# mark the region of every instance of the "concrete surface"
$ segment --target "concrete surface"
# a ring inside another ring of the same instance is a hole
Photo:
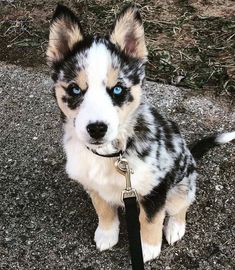
[[[97,223],[97,219],[89,198],[78,184],[69,180],[64,171],[65,159],[61,145],[61,125],[58,110],[49,89],[51,84],[48,73],[7,65],[0,63],[0,111],[1,115],[0,128],[0,270],[64,269],[68,270],[89,269],[129,269],[129,264],[125,225],[122,212],[120,212],[122,223],[119,244],[112,250],[101,253],[96,250],[93,240],[93,235]],[[162,269],[167,270],[190,269],[213,270],[234,269],[234,238],[235,234],[234,211],[234,186],[235,144],[228,144],[212,151],[198,164],[200,176],[198,180],[197,199],[188,215],[187,231],[185,237],[174,246],[170,246],[164,241],[161,254],[158,260],[151,263],[146,264],[146,269]],[[203,95],[190,91],[148,82],[145,87],[148,98],[166,115],[177,121],[188,142],[203,136],[219,131],[235,129],[235,113],[230,102],[229,98],[221,97],[216,99],[210,94]]]

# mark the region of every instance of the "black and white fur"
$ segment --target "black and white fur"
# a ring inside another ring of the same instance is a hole
[[[133,171],[131,177],[133,186],[139,195],[141,212],[140,220],[141,224],[141,232],[144,261],[148,261],[157,257],[161,249],[162,229],[165,216],[168,217],[164,227],[165,237],[170,245],[177,241],[185,234],[185,215],[188,208],[195,198],[196,182],[196,164],[192,154],[197,158],[207,150],[207,146],[229,142],[235,138],[235,132],[228,133],[205,139],[198,144],[194,146],[191,153],[174,122],[167,120],[158,113],[155,108],[145,102],[141,95],[141,88],[144,78],[144,67],[147,57],[147,51],[145,45],[143,27],[139,13],[135,7],[131,6],[125,9],[118,17],[114,25],[113,31],[109,37],[86,37],[77,18],[67,7],[59,5],[55,13],[51,24],[49,45],[47,54],[49,63],[53,72],[55,95],[63,117],[64,125],[64,147],[67,157],[66,171],[71,178],[81,183],[86,191],[90,194],[99,218],[99,224],[96,230],[94,238],[98,249],[103,250],[110,248],[118,242],[119,224],[116,207],[123,206],[120,197],[122,191],[125,187],[125,178],[116,171],[114,164],[116,158],[109,158],[101,157],[93,153],[91,149],[100,154],[107,155],[122,150]],[[97,123],[103,125],[107,130],[102,138],[91,137],[88,128],[88,124],[95,124],[97,129]],[[116,85],[121,86],[123,93],[119,96],[114,94],[113,90]]]

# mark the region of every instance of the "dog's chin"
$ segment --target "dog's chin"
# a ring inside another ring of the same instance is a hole
[[[94,150],[99,153],[102,154],[108,154],[113,153],[121,150],[119,148],[118,140],[106,141],[100,141],[90,140],[90,141],[86,143],[86,147],[88,147],[90,149]]]

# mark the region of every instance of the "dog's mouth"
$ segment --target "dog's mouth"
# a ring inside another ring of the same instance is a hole
[[[94,149],[96,149],[104,147],[109,143],[103,140],[91,140],[85,145],[88,147]]]
[[[90,142],[91,145],[95,145],[100,146],[98,145],[103,145],[105,143],[102,141],[94,141]]]
[[[109,154],[115,152],[120,151],[119,147],[118,140],[110,141],[111,142],[103,141],[97,141],[93,140],[95,141],[90,141],[89,144],[85,145],[90,149],[92,149],[96,151],[101,154]]]

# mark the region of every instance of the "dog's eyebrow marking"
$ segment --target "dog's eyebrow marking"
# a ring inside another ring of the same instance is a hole
[[[77,72],[77,77],[76,75],[75,81],[82,90],[86,90],[88,87],[88,82],[87,75],[84,69],[81,69],[81,70]]]
[[[114,87],[117,84],[118,80],[119,69],[117,68],[110,67],[107,73],[107,85],[105,85],[109,88],[110,88]]]

